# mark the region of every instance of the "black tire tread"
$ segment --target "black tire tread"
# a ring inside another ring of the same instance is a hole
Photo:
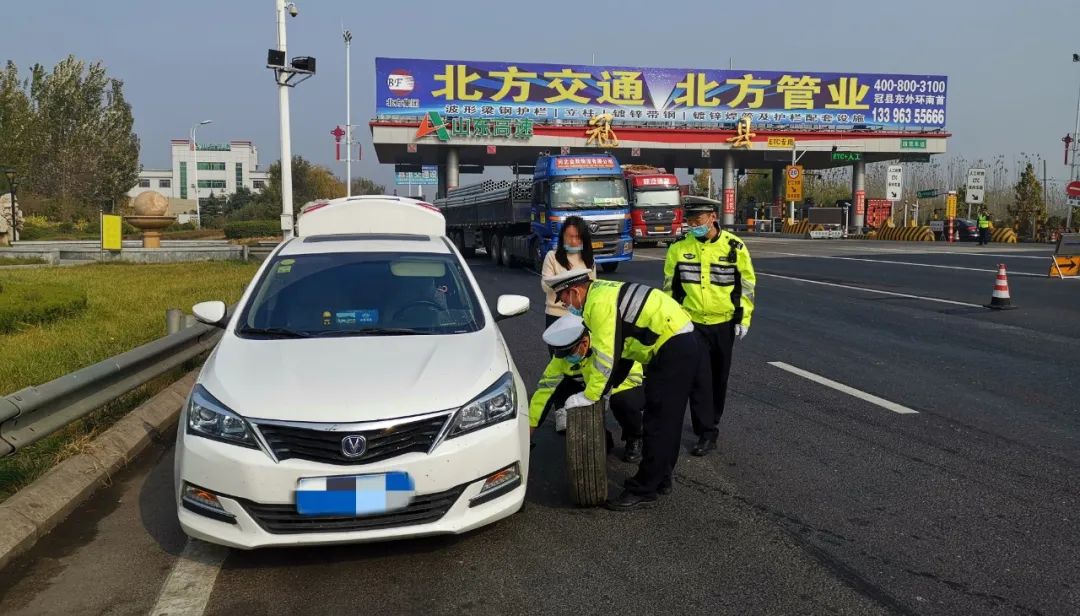
[[[598,506],[606,500],[608,487],[606,456],[607,458],[603,402],[591,406],[567,409],[566,454],[568,480],[572,501],[578,506]]]

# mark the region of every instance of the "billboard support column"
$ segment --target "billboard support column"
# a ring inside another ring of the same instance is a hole
[[[865,225],[865,161],[859,160],[853,163],[852,186],[852,203],[853,207],[850,214],[850,226],[856,228],[856,232],[860,232]]]
[[[446,192],[459,186],[459,153],[456,147],[447,148],[446,156],[445,173]]]
[[[774,166],[772,170],[772,204],[773,208],[770,214],[770,218],[782,218],[783,202],[785,193],[784,186],[784,166]]]
[[[735,181],[734,158],[732,152],[727,152],[724,159],[723,176],[723,205],[722,226],[729,227],[735,224]]]

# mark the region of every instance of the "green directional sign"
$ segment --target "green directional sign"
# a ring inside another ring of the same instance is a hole
[[[899,155],[899,162],[916,162],[925,163],[930,162],[930,154],[917,154],[908,153]]]
[[[936,189],[929,189],[925,190],[921,190],[917,192],[917,198],[933,198],[939,196],[940,192]]]
[[[859,161],[862,159],[861,152],[855,152],[849,151],[845,152],[841,151],[831,152],[831,159],[834,161]]]
[[[901,139],[901,149],[927,149],[927,139]]]

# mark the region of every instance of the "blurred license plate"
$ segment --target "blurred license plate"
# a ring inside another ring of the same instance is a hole
[[[407,507],[415,495],[414,483],[406,472],[392,472],[383,474],[304,478],[299,479],[296,491],[296,505],[298,514],[308,516],[353,516],[357,517],[384,513]]]
[[[654,229],[656,231],[665,231],[666,229],[666,227],[662,226],[655,226]]]
[[[604,242],[600,241],[596,241],[592,242],[592,248],[596,249],[603,248],[604,246]]]

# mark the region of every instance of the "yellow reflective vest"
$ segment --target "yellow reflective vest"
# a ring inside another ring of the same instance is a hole
[[[582,318],[590,333],[591,353],[587,361],[583,362],[582,373],[586,383],[585,394],[590,400],[598,400],[620,382],[630,360],[647,366],[659,350],[673,335],[694,330],[690,318],[678,303],[658,289],[639,284],[600,280],[591,282],[583,311]]]
[[[680,302],[695,323],[710,325],[733,321],[749,327],[754,306],[756,278],[749,252],[744,243],[735,235],[721,229],[719,234],[711,240],[702,241],[690,236],[670,245],[667,252],[664,269],[664,291]]]
[[[534,428],[538,426],[545,407],[554,391],[565,377],[583,382],[582,365],[590,360],[590,356],[586,356],[580,363],[575,364],[561,358],[553,357],[546,367],[537,387],[530,400],[529,412],[530,426]],[[641,364],[635,362],[625,380],[611,391],[614,395],[643,385],[644,379],[643,370]]]

